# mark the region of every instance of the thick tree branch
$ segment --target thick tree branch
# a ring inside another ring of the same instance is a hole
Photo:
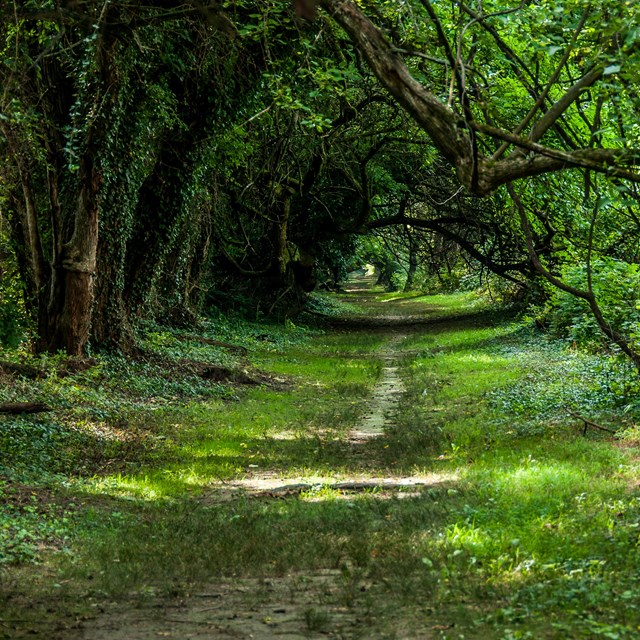
[[[493,189],[503,184],[522,178],[549,173],[573,167],[591,169],[598,172],[623,178],[632,182],[640,182],[640,174],[622,167],[627,166],[636,166],[640,164],[640,150],[634,149],[598,148],[567,151],[550,148],[504,130],[477,122],[469,124],[477,131],[508,142],[532,153],[518,156],[514,155],[495,163],[483,158],[486,175],[486,189],[493,185]]]
[[[586,74],[566,91],[562,97],[554,103],[552,107],[536,123],[528,136],[531,141],[538,141],[555,123],[562,115],[578,98],[581,93],[586,89],[594,85],[602,76],[605,68],[601,65],[597,65]]]
[[[468,154],[470,147],[469,136],[458,128],[456,115],[413,77],[402,60],[381,33],[361,11],[356,5],[348,0],[323,0],[323,5],[345,30],[360,50],[371,69],[382,84],[420,125],[427,131],[437,147],[448,161],[455,165]]]
[[[595,67],[565,93],[538,122],[529,139],[476,122],[465,122],[411,75],[405,63],[380,32],[351,0],[322,0],[322,5],[347,32],[380,82],[426,132],[445,159],[456,168],[458,179],[468,190],[477,195],[487,195],[501,185],[517,180],[578,166],[640,183],[640,175],[631,169],[640,163],[640,151],[624,149],[581,149],[565,151],[545,147],[536,141],[554,124],[585,88],[596,82],[603,74],[601,67]],[[530,152],[526,156],[517,154],[497,162],[475,154],[470,131],[484,133],[511,143]]]

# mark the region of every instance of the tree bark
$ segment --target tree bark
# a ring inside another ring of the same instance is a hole
[[[409,242],[409,267],[407,272],[407,276],[404,287],[404,292],[409,292],[413,290],[415,278],[418,266],[418,262],[417,245],[411,236]]]
[[[55,257],[52,271],[47,304],[40,305],[39,332],[38,350],[54,353],[63,349],[68,355],[77,356],[82,355],[89,337],[93,302],[93,280],[95,275],[98,238],[98,195],[102,182],[102,175],[88,155],[82,159],[79,174],[79,195],[76,210],[73,217],[74,223],[72,238],[62,245],[60,255]]]

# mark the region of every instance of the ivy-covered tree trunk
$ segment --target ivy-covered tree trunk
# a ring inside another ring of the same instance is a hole
[[[62,151],[51,133],[52,123],[48,122],[45,130],[51,152],[47,165],[48,198],[44,198],[36,190],[33,174],[39,168],[30,166],[28,140],[21,139],[19,133],[9,126],[2,127],[9,144],[9,152],[16,168],[22,197],[15,191],[13,195],[13,236],[23,238],[22,250],[17,252],[24,274],[29,308],[33,309],[38,329],[36,350],[54,353],[60,351],[73,355],[81,355],[88,339],[93,299],[93,282],[96,266],[96,252],[98,240],[98,196],[102,180],[100,171],[94,163],[94,149],[90,135],[76,173],[68,183],[68,191],[76,196],[61,200],[58,185]],[[45,250],[41,228],[45,206],[50,220],[48,251]],[[46,84],[48,79],[45,74],[42,79],[41,94],[46,97]]]
[[[98,240],[98,195],[102,181],[101,174],[89,155],[83,158],[79,171],[79,194],[76,211],[73,216],[74,226],[71,238],[67,242],[57,243],[59,250],[54,257],[50,277],[44,288],[48,299],[47,304],[41,304],[39,311],[39,333],[38,350],[53,352],[63,350],[70,355],[82,355],[89,337],[93,302],[93,284],[96,267],[96,256]]]
[[[174,248],[180,232],[185,216],[189,213],[184,194],[194,168],[193,164],[188,158],[190,149],[186,144],[176,145],[167,143],[163,147],[154,171],[141,187],[140,197],[136,211],[136,227],[128,243],[126,266],[126,279],[124,295],[126,305],[134,316],[141,315],[150,302],[152,296],[157,293],[156,286],[162,277],[166,260]]]

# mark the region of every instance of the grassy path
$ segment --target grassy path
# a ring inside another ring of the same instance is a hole
[[[246,390],[237,399],[186,401],[175,407],[146,412],[134,425],[141,437],[102,465],[95,477],[67,474],[44,485],[6,480],[2,487],[27,527],[28,506],[39,520],[63,510],[68,521],[63,552],[40,554],[41,566],[8,564],[1,573],[0,637],[75,640],[177,638],[426,638],[640,638],[640,506],[638,450],[631,420],[611,391],[613,376],[600,359],[567,352],[518,325],[492,316],[470,295],[433,297],[393,296],[370,291],[364,282],[344,297],[356,310],[329,330],[294,341],[252,350],[253,363],[278,383]],[[581,431],[566,406],[628,431],[625,438]],[[105,432],[100,447],[117,435],[115,425]]]

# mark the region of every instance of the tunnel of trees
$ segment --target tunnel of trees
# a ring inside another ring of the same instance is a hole
[[[139,321],[151,318],[176,325],[187,324],[207,309],[234,305],[284,318],[303,310],[308,293],[318,286],[335,287],[348,269],[367,259],[391,287],[458,286],[461,279],[498,278],[514,298],[544,300],[560,289],[577,309],[588,309],[601,332],[640,368],[636,339],[640,298],[640,93],[640,9],[634,2],[594,3],[583,0],[541,0],[521,3],[412,0],[404,3],[348,0],[246,1],[16,0],[2,4],[0,127],[0,338],[9,343],[24,326],[31,327],[36,350],[81,355],[88,346],[132,352]]]

